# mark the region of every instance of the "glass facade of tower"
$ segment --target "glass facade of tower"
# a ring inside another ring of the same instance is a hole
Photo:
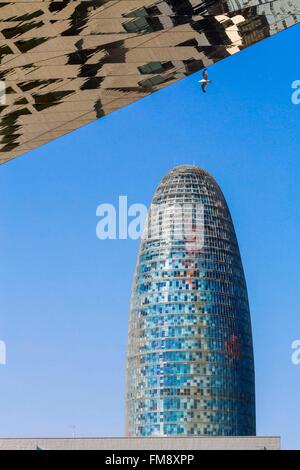
[[[6,82],[6,93],[0,96],[0,165],[24,153],[138,100],[179,80],[243,50],[254,43],[274,35],[300,22],[299,0],[135,0],[131,1],[101,0],[2,0],[0,4],[1,18],[0,59],[0,79]]]
[[[195,166],[181,166],[174,169],[164,177],[154,196],[139,251],[132,294],[129,322],[126,379],[126,435],[131,436],[201,435],[219,436],[255,435],[255,408],[254,367],[250,316],[246,285],[238,245],[230,213],[223,195],[215,180],[206,172]]]

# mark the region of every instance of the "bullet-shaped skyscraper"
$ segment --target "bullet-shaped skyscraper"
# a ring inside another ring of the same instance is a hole
[[[255,435],[255,404],[254,367],[251,324],[246,284],[237,239],[229,210],[221,190],[212,176],[198,167],[185,165],[176,167],[163,178],[154,195],[140,245],[132,293],[129,323],[126,374],[126,435],[133,436],[203,435],[214,436],[236,436]]]

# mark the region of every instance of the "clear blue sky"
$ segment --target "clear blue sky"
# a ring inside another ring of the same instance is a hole
[[[201,91],[196,74],[153,95],[0,167],[0,208],[1,220],[0,243],[0,338],[7,343],[7,366],[0,366],[1,399],[0,404],[0,436],[71,436],[74,423],[80,436],[117,436],[123,434],[124,376],[127,324],[131,288],[138,246],[138,241],[101,241],[96,238],[96,207],[103,202],[116,204],[120,195],[128,195],[129,203],[149,203],[159,181],[174,164],[195,162],[213,174],[222,188],[231,210],[239,241],[248,285],[253,326],[256,368],[257,428],[258,435],[282,435],[284,448],[300,448],[300,408],[299,404],[300,366],[291,365],[291,342],[300,338],[299,282],[300,180],[300,106],[291,105],[291,82],[300,78],[299,46],[300,27],[296,26],[210,68],[210,77],[214,82],[205,96]]]

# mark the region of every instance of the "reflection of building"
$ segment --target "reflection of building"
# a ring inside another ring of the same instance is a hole
[[[197,167],[182,166],[177,167],[165,176],[155,193],[139,252],[133,288],[129,324],[127,362],[126,431],[128,436],[183,435],[238,436],[255,435],[255,406],[254,371],[251,326],[246,285],[237,241],[229,210],[219,186],[209,174]]]
[[[300,0],[133,0],[43,1],[27,2],[16,1],[1,3],[0,78],[5,80],[7,87],[7,105],[0,107],[0,163],[4,162],[141,98],[202,68],[237,52],[251,44],[285,29],[299,22]]]

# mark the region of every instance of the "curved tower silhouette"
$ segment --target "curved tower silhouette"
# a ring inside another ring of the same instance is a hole
[[[255,435],[255,407],[254,366],[251,325],[246,284],[237,240],[230,213],[222,192],[213,177],[199,167],[183,165],[175,168],[164,177],[154,195],[140,245],[132,293],[129,323],[126,375],[126,435],[131,436],[146,436],[189,435],[232,436]]]

